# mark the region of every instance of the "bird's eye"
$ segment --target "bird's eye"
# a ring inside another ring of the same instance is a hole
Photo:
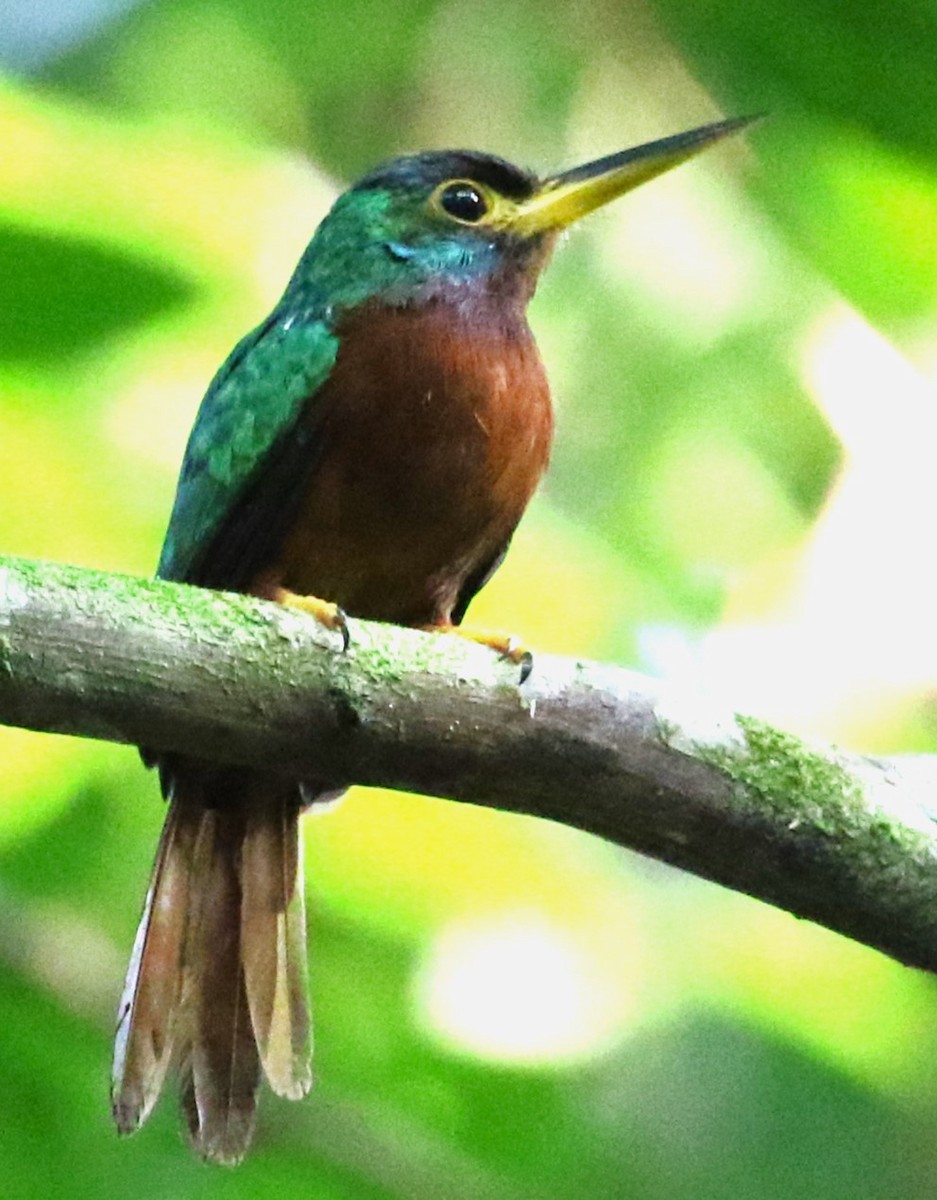
[[[457,220],[466,223],[476,223],[483,219],[489,208],[488,201],[476,185],[466,181],[457,181],[448,184],[441,190],[438,196],[439,205],[445,212]]]

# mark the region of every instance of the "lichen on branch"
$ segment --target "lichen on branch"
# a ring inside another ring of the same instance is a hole
[[[339,786],[356,782],[411,790],[561,821],[806,916],[913,965],[937,971],[937,832],[931,798],[937,794],[937,761],[922,755],[910,761],[871,759],[804,742],[755,718],[717,711],[640,675],[612,666],[537,654],[533,675],[521,686],[516,666],[463,639],[351,620],[351,648],[299,612],[258,600],[48,563],[0,557],[0,722],[51,732],[65,732],[260,767]]]

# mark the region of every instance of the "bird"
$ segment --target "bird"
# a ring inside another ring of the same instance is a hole
[[[342,194],[319,225],[271,315],[237,344],[208,387],[187,443],[157,574],[162,579],[260,597],[298,608],[348,640],[348,616],[473,637],[529,670],[527,652],[508,637],[462,626],[470,601],[496,571],[548,463],[554,427],[549,385],[525,312],[561,231],[590,212],[748,125],[740,118],[716,122],[543,177],[489,154],[458,149],[399,156],[375,168]],[[300,1099],[312,1086],[311,1033],[300,824],[301,813],[327,796],[325,780],[288,778],[173,753],[143,754],[157,768],[168,809],[118,1011],[111,1090],[113,1116],[120,1133],[134,1132],[148,1118],[170,1073],[177,1073],[190,1144],[205,1160],[239,1163],[251,1142],[261,1081],[283,1096]]]

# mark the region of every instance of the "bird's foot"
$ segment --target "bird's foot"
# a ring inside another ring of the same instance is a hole
[[[519,684],[523,684],[529,676],[533,668],[533,656],[529,649],[514,635],[501,632],[470,627],[450,625],[442,627],[434,626],[430,628],[434,631],[440,631],[455,635],[491,649],[498,653],[501,657],[515,664],[520,670]]]
[[[278,586],[270,598],[283,605],[300,611],[315,618],[325,629],[341,634],[343,652],[348,650],[350,645],[350,636],[346,615],[343,609],[338,605],[315,596],[298,594]]]

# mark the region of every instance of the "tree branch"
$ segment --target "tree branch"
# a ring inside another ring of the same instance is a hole
[[[351,650],[341,653],[340,640],[300,613],[245,597],[19,559],[0,558],[0,722],[45,731],[83,735],[266,768],[334,786],[352,782],[401,788],[548,818],[591,832],[817,921],[911,965],[937,970],[937,826],[931,798],[937,794],[937,759],[874,760],[804,743],[753,718],[712,712],[701,701],[619,668],[537,654],[531,679],[518,687],[518,669],[462,639],[351,620]]]

